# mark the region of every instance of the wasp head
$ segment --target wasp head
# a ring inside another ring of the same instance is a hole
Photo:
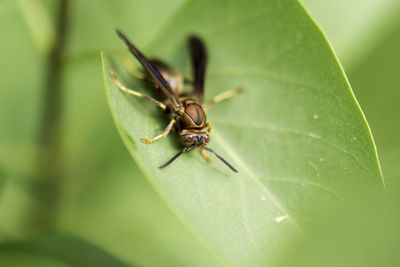
[[[184,130],[182,131],[180,136],[182,144],[186,147],[202,147],[209,143],[210,139],[209,134],[207,131],[198,130],[192,129],[194,130]]]

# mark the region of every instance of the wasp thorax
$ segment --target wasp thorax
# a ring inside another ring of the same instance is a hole
[[[186,129],[199,129],[197,130],[203,129],[206,125],[206,115],[201,105],[195,102],[193,99],[188,98],[183,101],[183,105],[185,109],[184,113],[182,115],[179,120],[179,121],[181,128]]]
[[[210,138],[208,132],[206,131],[186,130],[181,131],[181,140],[182,144],[186,147],[199,147],[204,146],[208,143],[209,143]]]

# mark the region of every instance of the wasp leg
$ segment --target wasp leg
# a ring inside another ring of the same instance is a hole
[[[168,107],[164,104],[150,97],[138,92],[127,88],[120,83],[117,77],[115,72],[111,72],[112,77],[115,84],[119,89],[125,92],[139,97],[151,103],[160,107],[161,109],[166,110],[167,108]]]
[[[123,57],[122,60],[124,66],[128,73],[132,76],[138,79],[145,80],[147,80],[146,77],[147,76],[138,70],[136,68],[133,64],[127,57]]]
[[[141,141],[146,144],[149,144],[154,142],[163,137],[166,137],[169,133],[171,130],[173,126],[176,122],[173,118],[165,129],[163,133],[153,138],[149,139],[142,138]]]
[[[207,132],[210,132],[212,128],[211,124],[212,123],[208,122],[206,124],[207,129],[206,127]]]
[[[236,96],[242,92],[244,91],[243,87],[239,87],[234,89],[226,91],[225,91],[215,96],[206,104],[206,108],[208,109],[209,108],[213,105],[224,100],[235,97]]]
[[[209,163],[213,162],[212,161],[211,158],[206,155],[205,150],[204,148],[201,148],[201,154],[204,159]]]

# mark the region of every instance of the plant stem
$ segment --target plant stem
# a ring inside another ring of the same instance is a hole
[[[68,8],[68,0],[60,0],[57,17],[56,38],[47,59],[47,68],[45,76],[44,94],[40,128],[39,131],[39,143],[41,148],[38,154],[36,178],[31,189],[37,205],[28,218],[29,230],[38,231],[51,229],[54,227],[63,178],[62,159],[61,133],[63,102],[62,98],[64,55],[68,29],[67,30]]]

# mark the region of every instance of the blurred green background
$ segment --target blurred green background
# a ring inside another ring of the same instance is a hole
[[[121,50],[121,43],[114,35],[114,28],[119,26],[132,29],[144,45],[157,32],[170,14],[186,1],[161,1],[155,10],[142,1],[109,1],[103,0],[69,1],[65,47],[61,54],[62,66],[57,74],[62,80],[60,102],[55,103],[60,110],[60,124],[49,130],[59,137],[51,144],[57,147],[57,151],[48,151],[48,143],[38,142],[43,133],[41,127],[45,87],[52,84],[47,77],[52,63],[49,59],[58,38],[59,5],[62,1],[48,0],[0,0],[0,31],[2,35],[0,45],[0,108],[0,266],[66,266],[61,259],[78,266],[80,252],[101,259],[103,266],[119,265],[172,266],[208,266],[207,254],[190,233],[167,207],[150,185],[132,160],[119,137],[114,125],[106,102],[99,54],[101,50]],[[400,135],[399,115],[400,79],[400,1],[380,0],[323,1],[315,0],[303,0],[304,4],[328,38],[342,63],[351,85],[371,127],[389,191],[395,194],[399,185]],[[38,178],[44,171],[37,167],[41,160],[52,159],[55,152],[60,154],[61,162],[53,162],[55,170],[42,176],[56,174],[58,181],[51,185],[52,193],[46,193],[41,186],[47,180]],[[149,17],[158,17],[149,27],[146,22]],[[132,16],[131,10],[140,10],[141,17]],[[59,244],[63,253],[59,255],[54,244]],[[80,266],[89,266],[96,263],[88,261]],[[89,249],[73,249],[81,246]],[[44,236],[44,240],[34,238]]]

